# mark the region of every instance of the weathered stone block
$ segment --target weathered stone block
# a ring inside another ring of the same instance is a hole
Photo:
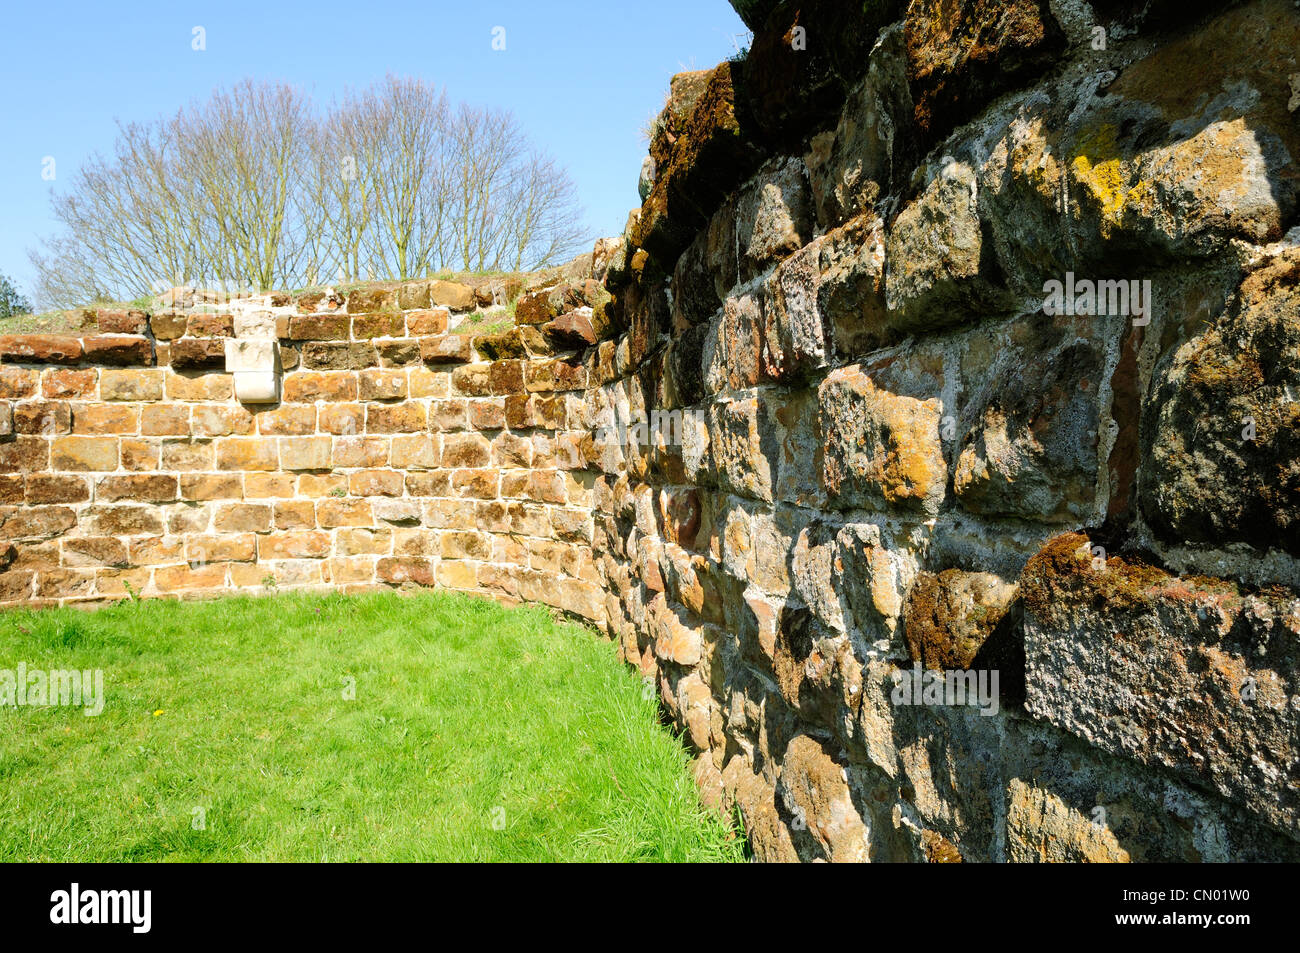
[[[671,269],[677,258],[727,194],[758,167],[762,154],[745,132],[736,111],[735,80],[744,76],[736,64],[723,63],[709,74],[669,154],[658,165],[656,180],[631,234],[632,243],[653,255],[667,269]]]
[[[840,506],[872,509],[885,507],[936,512],[945,492],[947,473],[940,433],[942,406],[937,396],[919,399],[879,388],[864,367],[856,365],[833,371],[819,387],[820,427],[826,441],[823,476],[831,501]]]
[[[353,436],[363,433],[365,429],[365,408],[362,404],[345,403],[320,405],[318,412],[318,429],[322,432],[347,436]]]
[[[147,404],[140,408],[140,431],[143,436],[188,436],[191,432],[190,407],[184,405],[168,404]]]
[[[185,314],[177,312],[164,312],[151,315],[149,319],[150,329],[155,338],[161,341],[170,341],[182,337],[186,331],[187,318]]]
[[[178,486],[177,477],[172,474],[135,474],[128,476],[110,476],[101,478],[95,483],[95,502],[131,501],[157,503],[171,502],[177,499]]]
[[[1098,473],[1097,448],[1100,434],[1098,389],[1101,381],[1103,356],[1098,350],[1100,342],[1074,338],[1040,318],[1017,349],[1003,352],[992,373],[986,371],[968,405],[978,414],[963,441],[954,476],[954,490],[963,507],[973,512],[1057,522],[1082,522],[1094,512]]]
[[[394,497],[402,495],[404,488],[404,478],[402,473],[394,470],[364,470],[349,474],[349,491],[352,495],[361,497],[382,496]]]
[[[64,506],[33,506],[9,508],[0,511],[0,537],[7,540],[46,539],[62,534],[77,524],[77,512],[70,507]]]
[[[179,492],[181,500],[200,501],[223,499],[242,499],[244,495],[242,478],[236,474],[196,473],[181,473],[179,477]]]
[[[273,521],[273,509],[271,505],[256,503],[225,503],[217,505],[213,518],[213,529],[222,533],[266,533],[272,531]]]
[[[252,434],[255,424],[254,417],[249,411],[240,406],[218,405],[209,404],[186,408],[190,413],[190,432],[196,437],[209,437]]]
[[[1022,576],[1028,711],[1106,751],[1167,770],[1250,810],[1270,825],[1295,837],[1300,830],[1300,793],[1291,782],[1298,762],[1294,741],[1300,734],[1300,710],[1291,702],[1300,690],[1300,603],[1293,591],[1278,588],[1254,592],[1222,579],[1174,576],[1138,559],[1094,550],[1094,541],[1081,534],[1067,534],[1051,540],[1026,566]]]
[[[330,554],[332,544],[330,535],[325,532],[313,531],[303,532],[279,532],[257,537],[257,556],[258,560],[275,559],[320,559]]]
[[[776,455],[775,441],[757,397],[721,401],[709,407],[710,450],[712,465],[721,486],[739,495],[768,502],[772,501],[773,460]]]
[[[230,399],[233,395],[233,376],[229,374],[213,373],[167,373],[165,379],[165,391],[168,400],[183,401],[220,401]]]
[[[148,319],[144,312],[133,310],[116,310],[98,309],[95,314],[97,327],[101,334],[123,334],[140,335],[144,334],[148,326]]]
[[[932,142],[1006,90],[1025,83],[1044,72],[1065,48],[1065,38],[1045,0],[960,0],[954,3],[937,0],[914,0],[908,6],[905,25],[908,69],[917,125]]]
[[[464,364],[473,359],[473,352],[469,346],[469,339],[462,334],[443,334],[430,338],[420,338],[420,358],[427,364]]]
[[[25,500],[30,504],[45,504],[85,502],[90,499],[89,484],[85,478],[78,476],[55,474],[32,474],[26,478]]]
[[[118,439],[113,437],[75,436],[54,437],[50,446],[50,460],[53,470],[88,471],[112,471],[118,468]]]
[[[377,338],[400,338],[406,334],[406,322],[402,313],[376,313],[356,315],[351,318],[352,337],[359,340]]]
[[[322,498],[316,503],[317,523],[323,529],[346,527],[371,526],[374,522],[372,504],[367,500]]]
[[[390,457],[390,447],[389,438],[381,437],[341,436],[333,441],[332,464],[335,468],[374,467],[387,465]],[[393,445],[397,446],[401,441],[417,440],[421,438],[404,436],[393,438]],[[395,466],[403,465],[395,462]]]
[[[408,402],[399,404],[365,404],[366,432],[382,434],[389,433],[411,433],[425,431],[428,425],[428,411],[422,404]]]
[[[171,343],[169,351],[169,365],[178,370],[207,369],[225,368],[225,338],[186,338]]]
[[[429,292],[430,302],[434,305],[446,308],[453,312],[460,312],[471,311],[476,307],[477,299],[473,289],[466,285],[454,282],[434,280],[429,283]]]
[[[435,582],[434,560],[427,558],[409,556],[380,558],[376,565],[376,577],[379,581],[393,585],[400,585],[408,583],[423,586],[433,586]]]
[[[736,233],[738,244],[740,282],[746,282],[763,273],[773,264],[800,249],[811,239],[814,225],[812,204],[805,167],[799,159],[784,158],[774,160],[760,170],[757,176],[742,189],[735,199]]]
[[[397,288],[390,286],[372,286],[351,290],[346,297],[346,303],[347,311],[352,314],[382,311],[396,311],[399,305]]]
[[[283,384],[284,400],[288,402],[349,401],[356,400],[358,395],[357,374],[349,371],[337,372],[316,372],[302,371],[284,376]]]
[[[93,363],[112,366],[153,365],[155,362],[152,342],[148,338],[131,336],[108,335],[86,338],[83,342],[85,359]]]
[[[41,374],[41,394],[48,399],[93,399],[97,396],[98,369],[58,369],[50,368]],[[37,372],[18,368],[0,367],[0,398],[20,399],[32,395],[33,391],[30,385],[24,386],[19,381],[32,381]]]
[[[722,313],[710,324],[711,334],[703,344],[703,358],[705,362],[705,384],[713,394],[729,390],[742,390],[759,384],[763,371],[762,357],[764,329],[763,301],[761,297],[747,294],[737,297],[730,297],[725,301]]]
[[[5,366],[0,366],[0,399],[11,400],[19,400],[36,395],[39,384],[45,375],[59,374],[90,375],[89,387],[93,388],[95,380],[94,371],[60,371],[52,369],[45,371],[43,375],[34,369]],[[88,384],[82,377],[73,377],[68,387],[60,386],[61,378],[51,377],[51,385],[43,388],[42,393],[48,400],[86,395],[78,392]]]
[[[71,406],[67,402],[37,400],[7,404],[5,410],[11,410],[11,433],[48,437],[56,435],[69,433],[72,428]]]
[[[406,315],[406,320],[408,332],[411,336],[422,338],[428,336],[441,335],[447,333],[449,318],[449,310],[445,308],[438,308],[429,310],[419,310],[411,312]]]
[[[919,199],[904,208],[895,219],[887,237],[885,291],[891,329],[895,336],[940,327],[1012,308],[1016,302],[1000,285],[991,249],[985,240],[977,210],[975,175],[969,166],[954,162],[943,168]]]
[[[1011,609],[1017,587],[993,574],[949,569],[938,574],[922,573],[916,579],[907,597],[904,613],[906,639],[912,660],[929,669],[996,669],[1000,671],[1000,688],[1005,691],[1013,677],[1019,682],[1021,676],[1004,665],[1014,661],[1009,656],[1020,655],[1019,664],[1023,670],[1023,651],[1016,643],[1020,636],[1015,627],[1019,620]]]
[[[125,437],[120,441],[120,450],[122,469],[136,472],[158,470],[161,446],[159,440]]]
[[[280,437],[279,456],[281,469],[292,471],[309,470],[330,470],[332,450],[331,438],[327,436],[304,437]]]
[[[276,438],[240,437],[228,437],[216,441],[216,465],[219,470],[251,470],[272,471],[279,468],[279,456]]]
[[[211,534],[201,534],[188,537],[185,541],[185,560],[194,568],[211,563],[242,562],[252,562],[257,558],[258,544],[258,537],[251,533],[221,535]]]
[[[161,447],[160,458],[160,467],[164,470],[191,471],[212,471],[217,465],[217,458],[213,443],[209,441],[178,440],[165,442]]]
[[[331,370],[354,370],[377,366],[377,357],[374,345],[368,342],[347,343],[341,342],[310,342],[302,346],[302,360],[305,367],[310,369]]]
[[[69,364],[77,363],[84,354],[82,341],[75,337],[55,335],[21,334],[19,335],[0,335],[0,361],[7,363],[36,363]]]
[[[358,376],[358,390],[359,398],[364,401],[380,401],[405,399],[407,395],[407,377],[403,370],[371,369],[360,372]]]
[[[92,536],[111,536],[115,537],[138,536],[161,536],[165,530],[160,510],[154,507],[130,505],[95,505],[85,508],[81,513],[78,522],[79,531]]]
[[[158,370],[124,370],[104,369],[100,375],[100,396],[103,401],[157,401],[162,399],[164,371]]]
[[[1246,542],[1262,550],[1272,547],[1300,556],[1300,402],[1300,330],[1295,317],[1300,304],[1300,251],[1290,249],[1247,277],[1230,311],[1215,325],[1182,347],[1162,370],[1148,399],[1142,467],[1143,509],[1155,529],[1165,540],[1205,543]]]
[[[110,537],[89,537],[62,540],[61,547],[63,565],[82,568],[90,566],[125,567],[129,564],[127,546],[120,540]]]
[[[219,337],[232,337],[234,333],[234,323],[232,314],[218,313],[199,313],[188,316],[186,324],[186,335],[196,338]],[[107,330],[101,323],[101,332]]]

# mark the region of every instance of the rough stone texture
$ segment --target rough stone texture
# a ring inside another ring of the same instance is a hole
[[[901,211],[890,230],[885,253],[887,265],[885,288],[888,311],[886,322],[894,339],[910,332],[931,329],[972,316],[984,316],[1009,307],[1011,302],[998,286],[997,267],[985,238],[977,210],[977,185],[974,171],[962,163],[946,165],[919,198]]]
[[[903,8],[902,0],[868,0],[858,3],[845,3],[840,0],[788,0],[774,6],[763,15],[745,61],[747,82],[739,89],[741,108],[766,146],[777,152],[797,152],[804,146],[809,135],[836,121],[847,91],[866,69],[868,57],[880,28],[891,21]]]
[[[1019,346],[1003,353],[988,378],[975,383],[970,407],[976,415],[963,439],[954,477],[954,488],[963,508],[982,514],[1061,522],[1086,521],[1093,511],[1097,480],[1097,449],[1100,433],[1097,393],[1104,359],[1095,342],[1079,338],[1041,318],[1017,333]]]
[[[935,512],[944,497],[947,469],[940,444],[940,405],[937,399],[921,399],[893,393],[879,386],[865,368],[852,366],[832,371],[820,388],[820,427],[826,438],[824,481],[831,498],[847,508],[897,507]]]
[[[991,573],[970,573],[949,569],[937,575],[922,574],[917,577],[909,594],[905,613],[907,620],[906,637],[912,659],[928,668],[943,670],[977,668],[982,651],[1005,621],[1014,622],[1014,617],[1007,617],[1017,588]],[[1016,633],[1010,632],[1007,637],[1014,639]]]
[[[425,281],[267,296],[231,308],[235,335],[280,339],[282,404],[240,407],[223,370],[194,363],[230,330],[219,318],[197,318],[195,289],[173,289],[159,314],[90,313],[72,335],[0,337],[0,604],[92,604],[136,593],[179,598],[260,587],[449,587],[503,600],[540,602],[591,621],[659,695],[665,716],[683,735],[705,803],[741,817],[756,858],[769,861],[1074,862],[1296,861],[1300,856],[1296,785],[1300,554],[1297,550],[1297,188],[1296,66],[1300,12],[1290,0],[1148,5],[1132,17],[1107,0],[1093,7],[1115,42],[1092,49],[1093,8],[1078,1],[913,0],[910,4],[739,3],[757,33],[751,60],[677,77],[651,136],[646,196],[624,231],[567,266],[499,281],[519,293],[514,331],[475,338],[450,311],[497,301],[496,279],[439,287]],[[1047,281],[1150,282],[1149,309],[1080,297],[1062,314],[1047,314]],[[970,681],[973,699],[907,691],[915,675]]]
[[[666,266],[670,266],[692,238],[694,230],[703,224],[725,197],[758,163],[761,154],[737,117],[735,83],[744,76],[737,64],[723,63],[711,73],[672,146],[667,161],[658,163],[656,180],[631,237],[634,244],[647,250]]]
[[[1177,350],[1161,375],[1147,406],[1149,422],[1143,477],[1145,514],[1163,538],[1204,543],[1245,542],[1262,549],[1273,547],[1300,556],[1300,376],[1300,249],[1292,248],[1264,262],[1245,279],[1232,306],[1216,324]]]
[[[1105,750],[1173,771],[1193,784],[1245,805],[1268,823],[1295,836],[1300,830],[1300,793],[1294,777],[1300,764],[1294,744],[1300,732],[1300,710],[1292,703],[1300,687],[1300,600],[1294,591],[1276,588],[1252,592],[1223,579],[1175,576],[1138,560],[1112,555],[1096,563],[1088,536],[1068,533],[1051,541],[1027,565],[1022,578],[1029,711]]]
[[[831,228],[867,211],[901,182],[897,179],[909,171],[914,152],[913,109],[906,77],[906,58],[902,29],[896,26],[885,31],[869,58],[867,75],[850,91],[834,128],[812,136],[805,159],[820,222]]]
[[[944,133],[999,94],[1040,74],[1064,48],[1066,38],[1051,13],[1047,0],[911,0],[905,18],[909,77],[918,127],[932,139]]]

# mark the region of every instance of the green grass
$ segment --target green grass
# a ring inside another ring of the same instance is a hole
[[[0,334],[65,334],[80,335],[86,331],[86,323],[79,310],[61,311],[57,310],[31,314],[14,315],[8,318],[0,319]]]
[[[0,669],[103,669],[107,704],[97,718],[71,707],[0,707],[0,859],[8,861],[425,861],[732,861],[742,859],[743,842],[725,823],[700,807],[682,745],[659,723],[656,700],[615,656],[613,646],[581,627],[556,621],[542,608],[505,609],[489,601],[442,593],[406,597],[382,592],[374,595],[285,595],[188,603],[130,601],[94,612],[67,609],[0,613]],[[351,678],[356,699],[344,698]]]
[[[96,334],[94,319],[88,320],[83,314],[83,310],[136,310],[149,311],[154,308],[156,298],[143,296],[132,301],[95,301],[83,308],[45,311],[37,313],[18,314],[5,318],[0,318],[0,334],[60,334],[81,335],[87,333]]]
[[[477,311],[467,314],[464,320],[453,329],[451,333],[461,335],[487,335],[500,333],[515,325],[517,299],[512,301],[506,306],[488,311]]]

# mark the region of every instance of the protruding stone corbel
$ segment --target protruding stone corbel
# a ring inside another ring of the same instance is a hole
[[[235,398],[242,403],[262,404],[278,402],[280,394],[280,370],[277,341],[273,338],[247,338],[243,339],[227,339],[225,344],[226,370],[233,375]]]

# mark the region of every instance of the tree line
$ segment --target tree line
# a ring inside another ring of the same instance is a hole
[[[42,307],[72,307],[98,300],[132,300],[173,284],[263,290],[380,279],[410,279],[446,271],[528,271],[569,258],[585,241],[576,189],[566,171],[532,143],[510,111],[451,103],[445,92],[419,79],[390,77],[365,89],[346,93],[323,110],[294,86],[246,81],[166,118],[146,123],[122,123],[111,156],[96,155],[79,170],[70,188],[51,196],[60,231],[29,253],[36,277],[35,297]]]

